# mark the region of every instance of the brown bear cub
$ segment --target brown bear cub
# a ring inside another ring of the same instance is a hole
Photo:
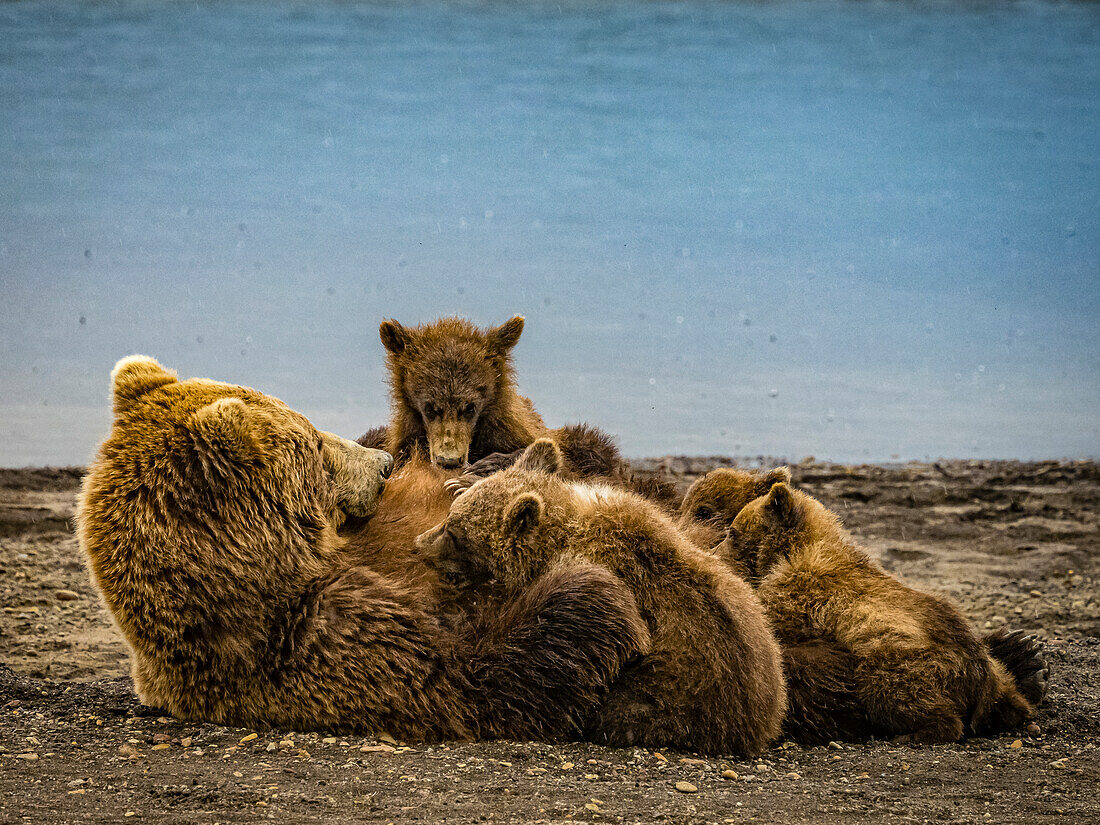
[[[381,323],[379,333],[387,354],[392,410],[390,425],[372,429],[358,439],[361,445],[389,450],[400,467],[419,448],[437,466],[452,470],[483,461],[477,472],[483,475],[512,463],[522,449],[540,437],[551,436],[561,448],[568,468],[578,475],[615,477],[624,473],[624,464],[612,440],[605,433],[583,424],[549,430],[529,400],[518,392],[511,352],[523,332],[524,318],[518,315],[499,327],[483,330],[460,318],[445,318],[410,329],[391,319]]]
[[[143,700],[185,719],[245,726],[382,731],[407,739],[575,736],[628,660],[648,649],[648,633],[629,590],[600,566],[578,560],[558,565],[504,601],[471,615],[465,625],[440,621],[429,592],[368,566],[349,564],[336,528],[346,514],[365,518],[375,512],[392,457],[316,430],[307,419],[275,399],[248,388],[199,379],[181,381],[150,358],[135,356],[120,361],[113,373],[114,423],[83,483],[78,512],[78,535],[105,601],[131,648],[135,688]]]
[[[418,539],[418,547],[474,605],[521,589],[562,564],[596,564],[630,587],[652,637],[649,653],[625,669],[597,714],[590,720],[586,734],[592,741],[619,746],[668,747],[711,754],[757,755],[778,736],[785,709],[785,691],[778,646],[752,589],[678,531],[671,519],[642,497],[610,486],[570,482],[560,477],[561,455],[552,441],[545,439],[534,442],[513,467],[477,482],[456,498],[444,523]]]
[[[708,549],[716,548],[724,539],[729,525],[745,505],[768,492],[775,483],[791,481],[789,468],[781,467],[768,471],[753,472],[731,468],[720,468],[712,471],[692,484],[679,506],[677,524],[685,532],[701,547]],[[740,576],[745,576],[747,571],[736,569],[736,560],[726,559]]]
[[[897,741],[928,744],[954,742],[967,733],[984,734],[1016,727],[1032,716],[1034,709],[1012,673],[971,630],[960,613],[947,599],[910,589],[881,569],[857,546],[836,517],[812,497],[781,482],[743,508],[733,521],[720,552],[747,570],[782,645],[802,650],[799,666],[807,669],[812,689],[814,678],[827,688],[819,696],[792,691],[792,710],[804,712],[818,724],[831,715],[843,735],[891,736]],[[1030,673],[1024,686],[1033,699],[1041,697],[1047,671],[1033,649],[1020,669]],[[1001,638],[1003,646],[1021,651],[1020,639]],[[800,737],[812,740],[815,729]],[[828,709],[830,699],[842,704]]]

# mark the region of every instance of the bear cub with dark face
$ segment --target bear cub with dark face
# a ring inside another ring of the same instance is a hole
[[[394,320],[383,321],[378,331],[386,352],[392,407],[390,424],[370,430],[358,439],[361,445],[389,450],[400,466],[419,452],[440,468],[454,470],[477,464],[476,475],[486,475],[513,463],[523,449],[540,437],[551,437],[561,448],[568,471],[579,476],[626,477],[625,466],[612,439],[598,428],[580,424],[549,430],[529,399],[519,393],[511,354],[524,328],[524,317],[516,316],[498,327],[483,330],[460,318],[443,318],[428,324],[408,328]]]
[[[779,733],[785,709],[785,690],[778,649],[760,604],[748,586],[711,555],[697,548],[656,506],[637,495],[608,486],[570,482],[560,477],[561,455],[551,440],[534,442],[514,466],[475,483],[455,499],[445,523],[417,539],[418,549],[472,602],[513,591],[562,564],[582,561],[605,568],[631,590],[651,636],[650,653],[624,668],[608,697],[588,725],[586,735],[592,741],[619,746],[667,747],[713,754],[758,755]]]

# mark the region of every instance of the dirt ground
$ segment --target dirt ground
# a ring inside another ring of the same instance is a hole
[[[978,629],[1008,625],[1040,633],[1051,668],[1050,693],[1033,729],[947,746],[911,748],[880,742],[810,748],[781,743],[759,760],[739,761],[593,746],[506,742],[433,746],[318,734],[255,731],[179,723],[137,703],[130,690],[126,649],[88,579],[71,527],[80,469],[0,470],[0,822],[263,822],[754,822],[1100,822],[1100,607],[1097,554],[1100,543],[1100,466],[1092,462],[951,462],[886,466],[846,466],[805,462],[793,468],[795,481],[835,510],[887,568],[911,584],[951,595]],[[663,459],[637,463],[642,472],[665,468],[685,484],[728,459]]]

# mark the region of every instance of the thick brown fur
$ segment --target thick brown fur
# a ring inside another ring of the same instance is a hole
[[[282,402],[248,388],[199,379],[181,381],[150,358],[134,356],[120,362],[112,375],[115,420],[85,479],[78,510],[78,535],[100,592],[132,650],[135,687],[143,700],[183,718],[235,725],[385,731],[409,740],[503,736],[523,738],[574,736],[628,659],[647,647],[647,633],[631,593],[601,567],[580,561],[560,563],[508,599],[471,615],[465,623],[441,622],[425,589],[365,565],[350,563],[336,528],[345,516],[370,517],[393,459],[318,430]]]
[[[570,425],[554,430],[548,429],[528,398],[519,394],[511,354],[523,331],[524,319],[517,315],[499,327],[483,330],[460,318],[445,318],[415,327],[406,327],[391,319],[380,325],[380,336],[386,351],[391,397],[391,419],[387,427],[375,427],[360,437],[359,444],[387,449],[401,465],[419,451],[440,467],[453,470],[494,456],[490,466],[481,466],[479,476],[511,464],[525,447],[540,437],[552,437],[562,450],[568,467],[579,476],[616,476],[626,472],[617,448],[608,435],[588,425]]]
[[[719,552],[749,573],[787,655],[787,671],[792,675],[790,736],[815,743],[827,736],[854,738],[869,735],[894,737],[897,741],[927,744],[953,742],[968,733],[984,734],[1017,727],[1033,715],[1033,706],[1021,693],[1011,672],[973,633],[957,608],[944,598],[911,589],[882,570],[856,545],[835,516],[813,498],[780,481],[765,495],[746,505],[736,517]],[[1004,646],[1019,648],[1018,641],[1005,640]]]
[[[786,466],[766,471],[749,471],[730,468],[720,468],[712,471],[693,483],[679,505],[677,523],[701,548],[712,549],[723,541],[730,524],[745,505],[768,492],[774,483],[791,481],[791,474]],[[742,577],[748,572],[736,568],[736,560],[726,559]]]
[[[694,546],[654,504],[624,490],[569,481],[558,476],[563,461],[554,443],[546,439],[534,442],[515,466],[477,482],[456,499],[445,522],[417,540],[420,551],[438,567],[451,585],[477,598],[521,589],[565,560],[598,565],[629,586],[652,637],[649,654],[627,667],[587,728],[591,740],[617,746],[667,747],[712,754],[758,755],[779,733],[785,707],[785,692],[778,647],[753,590],[711,555]]]

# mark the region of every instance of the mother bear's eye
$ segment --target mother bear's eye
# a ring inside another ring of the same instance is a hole
[[[464,418],[471,419],[473,418],[476,412],[476,408],[473,403],[469,403],[462,409],[462,415]]]
[[[436,405],[432,403],[427,403],[423,409],[423,413],[426,419],[433,420],[439,417],[440,411]]]

